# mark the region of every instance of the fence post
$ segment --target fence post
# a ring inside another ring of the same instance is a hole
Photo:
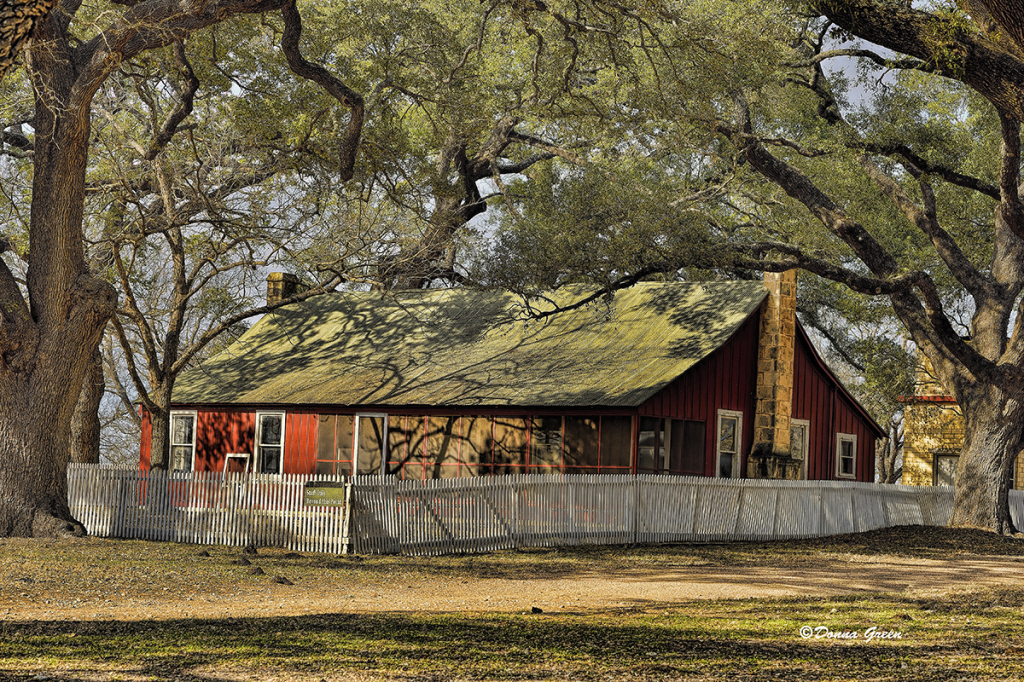
[[[342,535],[342,554],[345,555],[349,554],[351,550],[351,541],[350,534],[352,506],[352,479],[348,478],[345,484],[345,492]]]
[[[640,489],[641,475],[633,475],[634,512],[633,517],[633,523],[632,544],[637,545],[639,542],[640,527],[641,511],[640,507],[642,498]]]

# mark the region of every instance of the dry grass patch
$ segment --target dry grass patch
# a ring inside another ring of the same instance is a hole
[[[802,542],[552,549],[440,558],[380,557],[352,558],[263,550],[244,565],[240,549],[128,541],[0,541],[0,623],[0,678],[70,680],[463,680],[862,679],[936,680],[1024,678],[1024,592],[1014,577],[1000,586],[740,600],[637,600],[630,608],[600,603],[537,613],[495,605],[469,613],[416,609],[417,599],[437,598],[456,589],[473,592],[502,579],[542,599],[544,585],[625,576],[663,577],[669,587],[681,575],[780,575],[791,581],[825,566],[857,574],[874,562],[912,565],[956,559],[952,565],[1024,555],[1024,542],[974,531],[909,527]],[[406,610],[383,610],[359,597],[406,600]],[[900,635],[899,639],[866,641],[869,628]],[[189,617],[147,614],[170,604]],[[230,604],[246,607],[245,616],[223,614]],[[274,576],[287,576],[294,586],[273,582]]]

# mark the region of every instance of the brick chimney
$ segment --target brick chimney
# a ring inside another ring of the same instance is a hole
[[[794,380],[794,362],[796,327],[796,270],[780,273],[764,273],[764,283],[769,293],[761,318],[759,337],[753,448],[748,459],[747,478],[789,479],[795,480],[801,477],[801,463],[791,457],[790,444],[792,407]]]
[[[273,272],[268,275],[267,280],[267,304],[270,305],[277,303],[284,299],[294,295],[300,291],[301,281],[295,274],[280,272]]]

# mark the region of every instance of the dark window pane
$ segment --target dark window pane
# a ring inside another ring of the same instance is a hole
[[[688,420],[672,420],[672,428],[671,447],[672,451],[670,469],[674,473],[678,473],[700,475],[704,475],[706,425],[704,421]]]
[[[601,450],[600,459],[603,473],[622,473],[628,470],[631,464],[632,420],[629,416],[602,416],[601,421]],[[604,471],[605,467],[616,467],[618,470]]]
[[[642,417],[639,421],[638,446],[638,469],[647,472],[662,470],[663,465],[664,443],[664,434],[663,419],[651,417]]]
[[[562,417],[545,416],[532,418],[531,441],[531,465],[538,467],[559,467],[561,463],[562,439]],[[535,473],[546,473],[541,470]]]
[[[855,442],[851,439],[845,439],[839,440],[839,470],[841,476],[855,476]]]
[[[279,445],[282,443],[283,415],[261,415],[261,419],[260,424],[261,432],[260,445]]]
[[[600,430],[600,417],[565,417],[565,441],[564,462],[567,473],[583,473],[578,469],[595,467],[599,466]]]
[[[407,433],[406,428],[408,421],[408,416],[388,416],[388,441],[386,474],[397,474],[408,459]]]
[[[732,455],[719,455],[719,466],[718,475],[722,478],[732,478],[733,466],[733,459]]]
[[[258,473],[263,474],[277,474],[281,473],[280,464],[281,447],[273,446],[260,446],[258,450],[258,466],[259,468]]]

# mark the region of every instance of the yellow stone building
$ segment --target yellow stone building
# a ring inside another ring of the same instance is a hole
[[[953,485],[960,452],[964,439],[964,420],[957,403],[934,377],[929,363],[925,361],[924,365],[917,373],[917,395],[905,397],[903,462],[902,483],[906,485]],[[1014,486],[1017,490],[1024,488],[1024,459],[1017,459]]]

